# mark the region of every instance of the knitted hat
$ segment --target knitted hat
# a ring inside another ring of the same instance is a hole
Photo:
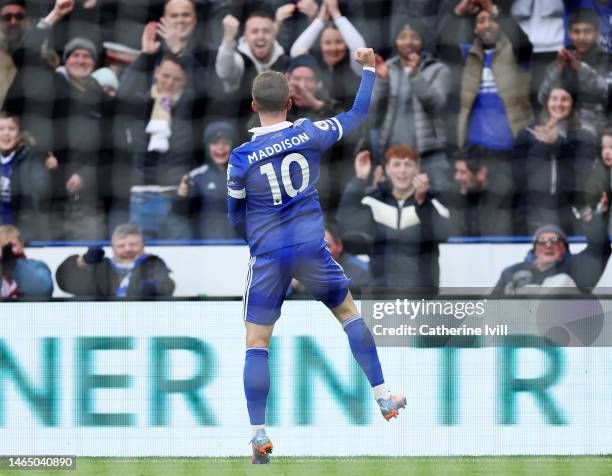
[[[416,17],[410,17],[404,24],[400,26],[399,30],[395,34],[394,38],[397,38],[402,31],[406,29],[413,30],[420,37],[422,41],[426,40],[430,35],[430,30],[426,24],[420,19]]]
[[[229,121],[216,121],[209,124],[204,131],[203,140],[203,145],[205,150],[209,144],[213,143],[222,138],[227,139],[233,146],[236,142],[235,128]]]
[[[311,55],[307,54],[303,54],[298,56],[291,59],[288,65],[287,69],[287,73],[291,73],[295,69],[299,67],[306,67],[312,69],[318,78],[320,71],[319,65],[316,59]]]
[[[560,227],[550,224],[552,225],[545,225],[538,228],[535,232],[533,236],[533,243],[534,247],[541,234],[548,232],[554,233],[558,235],[558,237],[562,240],[565,245],[566,249],[568,249],[569,245],[566,235]]]
[[[80,37],[76,37],[71,40],[65,45],[62,59],[64,63],[73,52],[78,49],[84,49],[90,52],[93,58],[94,62],[97,62],[98,56],[97,50],[93,42],[85,38]]]

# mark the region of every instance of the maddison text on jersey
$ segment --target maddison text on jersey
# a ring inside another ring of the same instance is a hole
[[[290,138],[286,138],[281,141],[265,147],[248,155],[248,160],[250,164],[257,161],[290,149],[296,146],[298,146],[310,140],[310,137],[305,133],[301,133]]]

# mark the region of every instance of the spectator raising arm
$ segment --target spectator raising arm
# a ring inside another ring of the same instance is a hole
[[[338,29],[351,53],[351,67],[356,75],[361,75],[361,67],[355,60],[353,54],[357,48],[365,47],[365,41],[362,36],[346,17],[342,15],[339,9],[337,0],[327,0],[321,5],[319,14],[302,34],[297,38],[290,51],[290,56],[295,57],[310,50],[324,28],[326,17],[331,16],[334,24]]]
[[[222,19],[223,29],[223,38],[216,57],[215,66],[216,73],[223,83],[224,90],[228,93],[234,91],[239,87],[245,68],[244,60],[236,50],[236,38],[240,27],[240,23],[238,19],[231,15],[227,15]]]

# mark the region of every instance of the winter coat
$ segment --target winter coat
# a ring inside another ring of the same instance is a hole
[[[530,87],[531,77],[529,71],[522,66],[523,62],[515,50],[521,48],[529,50],[525,57],[531,57],[531,45],[513,45],[505,34],[501,33],[495,47],[492,68],[499,95],[503,103],[510,128],[515,138],[521,129],[529,125],[533,120],[533,114],[530,99]],[[467,138],[469,121],[473,106],[478,96],[482,74],[484,58],[484,50],[480,39],[476,39],[467,55],[462,77],[460,99],[460,107],[458,121],[458,138],[459,146],[463,146]]]
[[[100,262],[93,264],[88,264],[84,267],[79,267],[77,263],[78,255],[71,255],[58,268],[56,272],[56,278],[59,288],[78,297],[99,298],[108,298],[115,297],[115,294],[121,283],[122,276],[114,270],[111,260],[105,257]],[[132,274],[127,291],[127,298],[139,298],[168,297],[172,295],[175,287],[174,281],[169,277],[170,271],[162,259],[154,255],[148,255],[141,263],[132,270]]]
[[[595,208],[600,200],[603,192],[608,196],[608,202],[612,204],[612,169],[605,164],[601,158],[597,158],[587,179],[587,183],[585,187],[586,193],[585,201],[588,206]]]
[[[36,141],[36,146],[42,151],[49,151],[54,149],[54,122],[52,118],[55,98],[56,81],[57,77],[47,60],[42,57],[41,52],[44,43],[51,36],[51,29],[34,27],[25,33],[22,43],[12,54],[12,59],[17,70],[16,74],[7,92],[3,109],[10,113],[19,117],[21,122],[21,129],[30,133]]]
[[[49,238],[47,235],[49,231],[45,223],[48,218],[51,190],[51,180],[50,175],[44,164],[45,157],[38,151],[29,146],[25,145],[16,150],[12,163],[12,171],[10,183],[12,218],[12,222],[20,231],[25,241],[36,240],[44,240]]]
[[[605,223],[600,216],[595,216],[591,221],[585,224],[585,229],[587,240],[587,247],[578,254],[572,254],[568,249],[562,259],[549,268],[542,271],[535,266],[535,255],[533,250],[529,251],[524,261],[511,266],[504,269],[492,293],[494,295],[508,295],[519,294],[527,292],[526,287],[547,287],[547,282],[558,281],[559,275],[565,275],[573,281],[580,292],[589,293],[596,285],[604,271],[611,253],[610,242]]]
[[[428,197],[422,205],[418,205],[413,195],[400,204],[392,194],[390,184],[386,182],[370,188],[366,188],[366,182],[355,178],[347,186],[338,210],[338,220],[346,247],[360,238],[364,243],[369,243],[371,285],[376,287],[397,288],[418,288],[425,292],[436,293],[439,285],[439,243],[447,239],[450,229],[448,210],[435,198]]]
[[[453,224],[453,234],[461,236],[514,236],[513,197],[514,186],[511,178],[500,174],[488,174],[487,183],[483,189],[465,194],[449,192],[445,197],[445,201],[451,212],[451,220]]]
[[[534,134],[534,125],[519,132],[513,151],[514,168],[519,171],[519,182],[522,186],[520,193],[523,199],[522,204],[526,210],[530,231],[544,224],[555,223],[569,232],[572,228],[573,214],[571,207],[581,208],[585,202],[585,189],[587,178],[591,171],[596,153],[595,140],[585,129],[571,129],[564,135],[560,133],[555,143],[549,144],[537,140]],[[553,215],[552,219],[547,215],[550,211]]]
[[[352,107],[354,99],[360,83],[360,77],[356,75],[352,68],[349,56],[351,52],[347,52],[347,55],[337,64],[333,66],[329,66],[320,58],[319,63],[322,86],[328,96],[341,104],[344,110],[348,110]]]
[[[0,49],[0,108],[4,109],[4,102],[7,93],[17,73],[17,69],[12,59],[8,53]]]
[[[190,181],[189,194],[187,198],[177,197],[175,201],[174,207],[177,212],[187,214],[192,220],[194,231],[193,236],[198,239],[231,239],[239,237],[231,226],[227,216],[227,172],[214,164],[206,164],[193,170],[189,173]]]
[[[255,78],[262,69],[262,65],[253,55],[243,36],[238,42],[237,50],[244,62],[244,71],[237,89],[228,95],[227,100],[223,107],[228,117],[238,117],[238,129],[241,134],[245,133],[247,128],[247,124],[253,113],[251,106],[252,99],[251,92],[252,85]],[[285,72],[289,61],[289,57],[278,43],[275,43],[272,56],[271,63],[266,69],[281,72]],[[251,139],[245,135],[240,138],[246,140]]]
[[[112,150],[110,133],[113,110],[113,99],[105,93],[97,81],[91,77],[79,84],[70,79],[67,72],[55,72],[55,99],[53,112],[54,142],[54,152],[58,159],[59,167],[52,174],[54,181],[54,192],[56,197],[62,199],[68,193],[65,188],[66,181],[74,174],[78,174],[83,180],[83,188],[80,192],[81,198],[85,197],[95,202],[99,197],[99,174],[100,166],[109,156]]]
[[[124,73],[117,93],[121,103],[122,115],[127,115],[126,127],[133,143],[133,166],[132,185],[148,185],[177,186],[183,176],[196,166],[200,153],[199,148],[203,129],[202,124],[204,111],[198,110],[197,105],[193,100],[198,86],[187,73],[185,87],[178,101],[171,109],[172,120],[168,151],[164,153],[147,150],[151,134],[145,132],[155,102],[150,93],[153,82],[151,74],[155,67],[155,55],[141,54]],[[192,62],[184,65],[186,71],[192,70],[195,66]],[[189,58],[184,58],[180,61],[190,62]]]
[[[424,53],[417,73],[407,81],[411,101],[415,133],[417,139],[416,148],[421,153],[444,149],[446,145],[446,126],[443,115],[450,86],[450,69],[429,55]],[[378,148],[378,153],[377,157],[382,158],[390,145],[389,142],[398,109],[398,99],[399,89],[406,80],[405,74],[398,55],[387,61],[389,72],[388,79],[377,79],[372,102],[372,110],[377,110],[384,101],[382,124],[379,129]]]
[[[594,47],[579,63],[579,68],[577,72],[568,67],[559,70],[557,62],[552,62],[547,68],[545,77],[539,88],[538,97],[539,102],[544,104],[553,86],[561,80],[577,88],[576,103],[575,108],[582,123],[593,134],[597,134],[608,122],[610,94],[609,89],[612,82],[612,58],[598,47]]]

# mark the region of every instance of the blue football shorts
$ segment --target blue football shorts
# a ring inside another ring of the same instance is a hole
[[[350,282],[341,266],[334,260],[324,240],[316,240],[283,248],[250,258],[243,303],[243,320],[262,325],[273,325],[280,316],[280,311],[292,278],[299,280],[314,298],[322,302],[330,309],[341,305],[347,295]]]

